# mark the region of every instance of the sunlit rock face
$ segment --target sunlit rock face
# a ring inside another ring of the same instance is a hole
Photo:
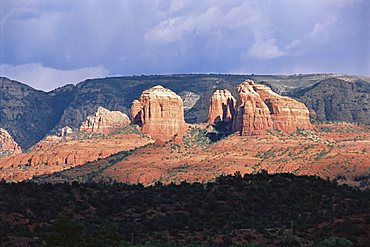
[[[21,148],[14,140],[8,132],[4,129],[0,128],[0,156],[8,155],[13,154],[17,154],[22,153],[22,149]]]
[[[241,133],[239,135],[250,135],[266,133],[267,130],[278,129],[286,133],[294,132],[298,129],[312,129],[309,119],[309,110],[304,104],[288,97],[282,96],[272,91],[269,87],[260,84],[256,84],[251,80],[246,80],[240,84],[237,88],[239,95],[238,103],[228,90],[216,90],[211,99],[211,104],[209,112],[209,124],[215,124],[218,122],[232,122],[232,131]]]
[[[122,112],[116,111],[110,111],[102,107],[99,107],[94,115],[88,116],[81,126],[80,131],[91,133],[109,134],[117,130],[130,124],[131,122],[128,116]]]
[[[273,128],[281,130],[285,132],[294,132],[298,129],[311,129],[312,126],[309,120],[309,111],[307,107],[302,103],[298,101],[291,98],[279,95],[274,92],[268,87],[264,85],[256,84],[253,89],[259,94],[261,98],[269,108],[273,124]]]
[[[175,135],[180,135],[186,132],[187,126],[184,119],[184,111],[183,102],[180,96],[170,90],[158,85],[143,92],[140,97],[140,101],[135,100],[132,105],[132,117],[133,123],[139,124],[143,132],[155,139],[167,140]]]
[[[245,135],[258,134],[266,130],[272,130],[273,126],[269,109],[263,101],[258,93],[254,89],[254,81],[248,80],[242,83],[236,88],[239,93],[239,97],[240,101],[237,107],[237,112],[233,127],[233,131],[239,131],[241,135]]]

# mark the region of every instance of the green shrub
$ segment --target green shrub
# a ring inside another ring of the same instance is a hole
[[[314,246],[316,247],[348,247],[353,246],[352,242],[347,239],[343,238],[335,237],[332,237],[325,239],[320,242],[319,243]]]

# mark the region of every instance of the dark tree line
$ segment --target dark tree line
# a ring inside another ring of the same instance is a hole
[[[50,246],[75,246],[109,246],[102,243],[108,243],[112,246],[144,245],[148,242],[178,245],[193,244],[202,244],[206,246],[227,246],[241,244],[259,243],[264,245],[299,246],[304,240],[314,244],[324,239],[332,237],[344,238],[360,247],[370,243],[368,230],[370,226],[370,193],[344,185],[338,186],[336,182],[323,180],[312,176],[295,176],[291,174],[278,174],[272,175],[262,172],[256,175],[242,175],[238,172],[231,176],[220,176],[214,182],[204,183],[187,183],[163,185],[161,182],[147,188],[142,185],[114,184],[39,184],[28,182],[16,184],[0,182],[0,242],[10,245],[21,238],[31,246],[46,244]]]

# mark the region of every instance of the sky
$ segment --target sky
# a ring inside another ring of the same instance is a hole
[[[363,75],[370,75],[370,0],[169,0],[0,0],[1,29],[0,34],[0,75],[26,83],[35,88],[48,91],[68,83],[77,83],[85,79],[121,75],[192,73],[280,74],[317,73],[339,73]]]

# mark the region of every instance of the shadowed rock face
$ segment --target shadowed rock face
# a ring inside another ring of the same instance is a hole
[[[21,148],[14,140],[7,131],[1,128],[0,129],[0,156],[8,155],[13,154],[17,154],[22,153],[22,149]]]
[[[217,123],[221,121],[226,122],[232,122],[235,116],[236,101],[234,97],[232,96],[231,92],[225,89],[226,90],[216,90],[213,94],[210,101],[209,114],[208,123],[213,124]]]
[[[179,96],[170,90],[160,86],[153,87],[153,88],[146,90],[141,94],[140,101],[134,101],[132,105],[132,116],[133,122],[141,125],[142,131],[155,139],[159,139],[166,140],[177,134],[181,134],[185,132],[187,128],[184,118],[184,113],[183,102],[180,96]]]
[[[131,120],[132,124],[136,124],[140,126],[142,126],[141,117],[142,106],[139,100],[135,100],[132,102],[131,111]]]
[[[130,120],[127,115],[119,111],[110,111],[102,107],[99,107],[95,114],[88,116],[81,126],[79,130],[90,133],[94,133],[109,134],[117,130],[130,124]]]
[[[260,84],[256,84],[251,80],[246,80],[237,87],[239,94],[239,102],[237,108],[234,103],[226,104],[227,108],[223,109],[222,107],[229,97],[231,103],[235,101],[231,100],[234,99],[228,90],[225,94],[224,90],[217,90],[211,98],[211,105],[209,113],[209,123],[213,124],[217,121],[233,121],[232,131],[238,132],[242,135],[260,134],[267,130],[278,129],[285,132],[294,132],[298,129],[312,129],[309,119],[309,111],[305,105],[291,98],[279,95],[273,92],[269,87]],[[236,115],[227,113],[236,112]]]
[[[370,124],[370,84],[366,82],[359,80],[353,82],[334,78],[330,78],[321,81],[310,87],[295,91],[291,94],[309,107],[313,114],[312,115],[313,118],[321,121],[343,121],[356,122]]]

